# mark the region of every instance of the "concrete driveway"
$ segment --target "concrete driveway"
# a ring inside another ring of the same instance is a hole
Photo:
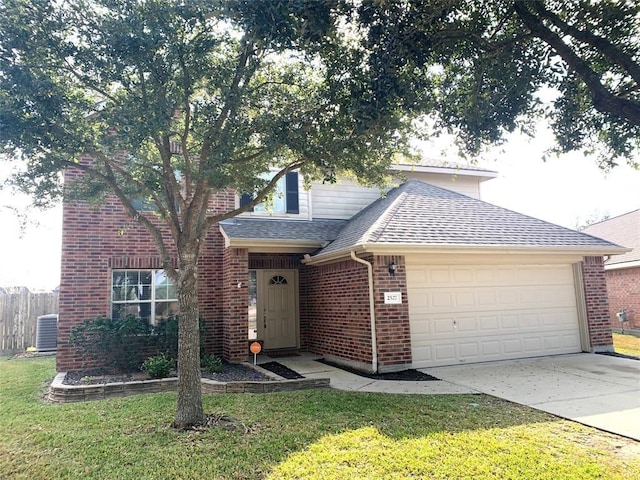
[[[597,354],[573,354],[511,361],[421,369],[426,373],[450,383],[528,406],[607,431],[640,440],[640,361]]]

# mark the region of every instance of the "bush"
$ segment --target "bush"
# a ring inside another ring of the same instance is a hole
[[[171,316],[164,320],[154,327],[152,331],[153,335],[153,345],[158,353],[164,353],[171,358],[177,360],[178,356],[178,336],[179,320],[178,316]],[[200,343],[200,355],[202,359],[206,354],[203,343],[206,333],[204,322],[201,318],[199,323]]]
[[[163,378],[168,377],[175,364],[174,360],[163,354],[147,358],[140,368],[152,378]]]
[[[162,321],[159,325],[152,327],[144,320],[134,316],[113,320],[101,317],[87,320],[72,329],[69,339],[70,343],[75,346],[83,361],[101,365],[119,372],[127,372],[138,371],[144,360],[150,355],[161,354],[175,362],[178,356],[178,316],[172,316]],[[204,321],[200,321],[200,336],[201,340],[200,351],[201,358],[207,357],[202,341],[205,337]]]
[[[150,338],[151,328],[145,320],[132,316],[128,316],[123,318],[114,320],[100,317],[86,320],[72,329],[69,339],[70,343],[75,346],[85,362],[93,361],[119,372],[130,372],[138,370],[148,351],[150,344]]]
[[[206,372],[211,373],[217,373],[222,371],[222,360],[218,357],[208,354],[206,354],[201,357],[201,366]]]

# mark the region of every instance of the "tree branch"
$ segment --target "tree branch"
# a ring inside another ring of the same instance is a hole
[[[594,108],[600,112],[625,119],[633,125],[640,126],[640,105],[630,100],[618,97],[610,92],[601,82],[599,75],[591,69],[587,62],[581,58],[556,34],[547,28],[528,8],[529,3],[515,1],[514,6],[516,12],[523,22],[535,36],[553,48],[556,52],[581,79],[590,91]]]
[[[640,65],[634,61],[634,59],[608,40],[593,33],[587,30],[581,30],[563,21],[555,14],[545,8],[543,2],[537,1],[532,3],[537,13],[543,18],[547,19],[564,33],[570,35],[580,41],[592,46],[600,53],[617,65],[622,67],[639,86],[640,84]]]

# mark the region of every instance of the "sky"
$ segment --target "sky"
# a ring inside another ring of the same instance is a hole
[[[545,150],[553,144],[549,132],[542,129],[533,139],[513,134],[502,148],[493,149],[479,161],[479,166],[499,172],[497,178],[484,182],[481,188],[482,199],[500,206],[570,228],[575,228],[589,220],[601,218],[607,215],[611,217],[640,208],[640,172],[622,164],[607,174],[598,168],[594,159],[575,153],[549,158],[546,162],[542,160]],[[28,210],[29,198],[6,189],[0,191],[0,286],[26,286],[33,290],[51,290],[59,284],[62,210],[60,205],[47,211]],[[442,155],[442,141],[437,147],[423,151],[427,157],[442,157],[456,162],[455,154]],[[7,166],[0,162],[0,181],[9,173]],[[29,218],[23,230],[16,210]]]

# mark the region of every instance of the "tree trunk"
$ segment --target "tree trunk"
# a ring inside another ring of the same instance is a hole
[[[198,302],[196,254],[190,255],[180,255],[179,275],[179,281],[176,287],[180,310],[179,319],[178,346],[178,371],[177,408],[174,427],[180,429],[185,429],[203,423],[204,419],[202,400],[200,357],[199,310]]]

